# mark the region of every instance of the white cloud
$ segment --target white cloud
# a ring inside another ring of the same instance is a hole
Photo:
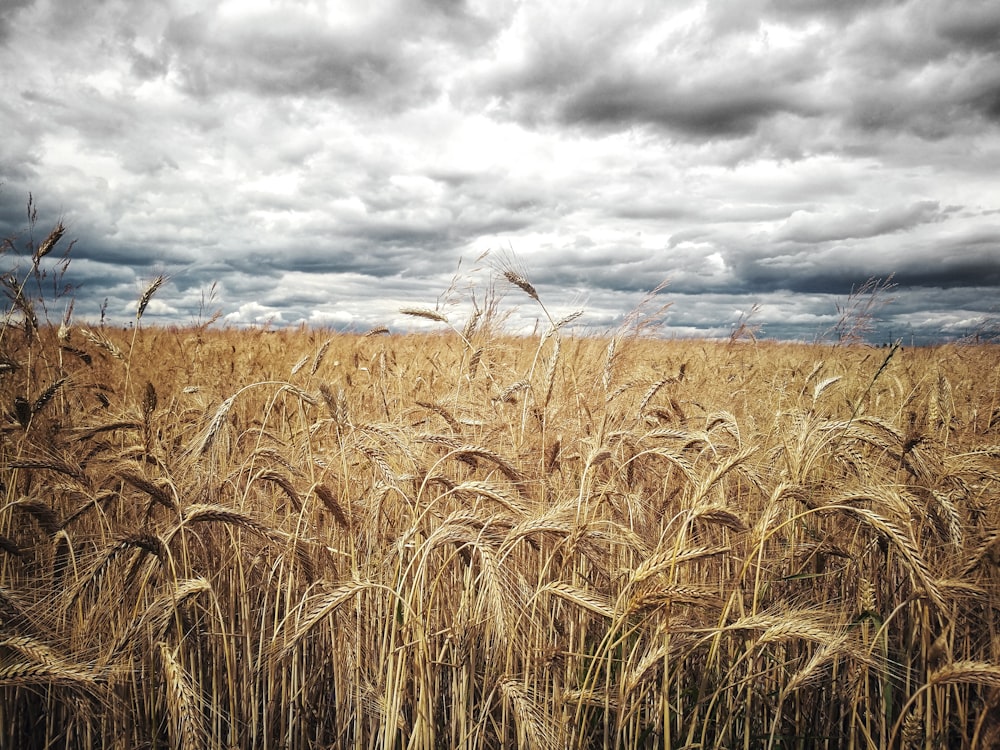
[[[225,323],[236,325],[257,324],[270,324],[283,322],[283,315],[281,311],[275,310],[256,302],[248,302],[239,305],[235,311],[224,315]]]

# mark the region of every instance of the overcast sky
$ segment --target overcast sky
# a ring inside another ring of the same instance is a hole
[[[646,293],[666,279],[667,335],[727,336],[740,314],[758,304],[763,337],[813,339],[837,320],[837,304],[868,278],[894,276],[895,287],[875,338],[925,341],[965,335],[1000,311],[1000,4],[993,0],[733,0],[725,2],[506,0],[1,0],[0,22],[0,235],[23,234],[28,191],[39,207],[40,236],[61,216],[75,239],[69,278],[76,285],[76,317],[94,321],[105,298],[110,320],[127,323],[145,284],[161,272],[170,276],[147,309],[143,323],[191,323],[214,282],[224,323],[318,324],[354,330],[431,323],[399,314],[399,307],[434,306],[461,264],[461,285],[489,283],[489,261],[475,262],[485,250],[513,253],[555,317],[585,308],[577,325],[592,331],[612,330]],[[503,300],[528,321],[539,311],[515,288]],[[462,325],[465,307],[444,309]]]

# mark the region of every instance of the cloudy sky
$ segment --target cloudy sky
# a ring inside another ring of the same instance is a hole
[[[667,335],[727,336],[739,316],[753,308],[764,337],[813,339],[834,324],[851,288],[893,274],[894,289],[873,339],[935,340],[965,335],[1000,313],[1000,4],[992,0],[720,0],[715,2],[500,0],[2,0],[0,15],[0,235],[27,240],[25,206],[30,191],[39,210],[39,235],[61,217],[76,240],[70,267],[78,319],[95,320],[105,299],[110,320],[128,321],[145,284],[161,272],[170,276],[147,310],[143,323],[192,323],[206,297],[227,324],[312,324],[362,331],[382,324],[396,330],[426,321],[402,316],[400,307],[437,305],[458,269],[460,287],[489,284],[490,266],[512,253],[555,316],[586,309],[577,324],[587,331],[611,330],[660,281]],[[503,299],[517,320],[533,321],[539,310],[513,288]],[[443,310],[461,323],[467,313],[461,305]],[[9,254],[0,258],[7,270],[25,260]]]

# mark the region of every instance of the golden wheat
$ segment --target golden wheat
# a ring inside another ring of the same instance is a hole
[[[891,740],[968,747],[998,734],[997,598],[1000,594],[1000,464],[996,349],[894,350],[889,358],[862,347],[819,347],[748,340],[737,345],[645,339],[625,329],[603,338],[568,335],[569,315],[528,339],[502,335],[490,304],[477,304],[456,336],[382,336],[293,331],[80,328],[87,357],[64,357],[69,332],[46,328],[0,339],[0,481],[0,746],[289,747],[499,747],[888,746]],[[541,294],[519,270],[507,280],[541,306]],[[437,323],[459,320],[450,309],[411,308]]]

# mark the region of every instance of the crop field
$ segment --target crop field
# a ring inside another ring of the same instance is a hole
[[[484,304],[458,322],[435,308],[409,310],[440,328],[420,334],[153,327],[141,320],[150,287],[131,328],[34,324],[28,302],[17,294],[0,339],[0,748],[775,748],[994,747],[1000,742],[1000,349],[990,345],[917,348],[662,340],[644,335],[639,319],[603,337],[574,335],[569,321],[548,321],[532,336],[505,335],[498,309]],[[510,293],[540,306],[534,287],[512,272]]]

